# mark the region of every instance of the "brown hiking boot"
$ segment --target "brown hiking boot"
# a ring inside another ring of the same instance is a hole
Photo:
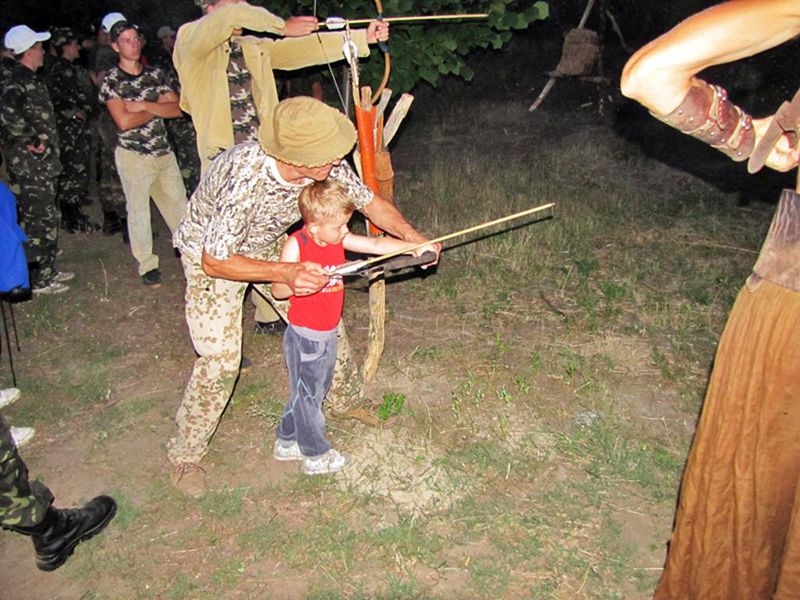
[[[197,498],[203,495],[207,492],[205,477],[205,469],[196,463],[180,463],[172,466],[171,479],[172,483],[179,492],[183,495],[192,498]]]

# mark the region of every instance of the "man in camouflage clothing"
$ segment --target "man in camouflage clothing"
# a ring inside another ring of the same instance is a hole
[[[54,29],[50,44],[57,54],[48,74],[47,83],[55,111],[60,144],[60,157],[62,169],[58,182],[57,201],[61,214],[61,228],[69,232],[91,232],[100,228],[83,213],[81,206],[88,192],[89,182],[89,158],[90,146],[88,116],[91,110],[90,100],[79,80],[79,67],[75,63],[81,54],[76,35],[69,28]]]
[[[12,52],[3,47],[0,50],[0,90],[5,88],[15,62]],[[8,182],[7,162],[3,150],[2,130],[0,128],[0,180]],[[3,36],[6,34],[3,31]]]
[[[53,107],[45,84],[37,78],[36,72],[43,65],[44,53],[42,42],[50,38],[49,32],[38,33],[23,25],[12,27],[4,37],[5,46],[14,53],[16,62],[0,98],[0,123],[3,131],[4,149],[10,176],[19,188],[20,224],[29,238],[27,256],[32,265],[30,276],[33,291],[37,294],[61,293],[69,288],[62,283],[75,276],[70,273],[59,273],[55,266],[58,241],[59,213],[56,201],[56,182],[61,169],[59,158],[58,137]]]
[[[103,233],[110,235],[122,231],[123,241],[128,242],[125,200],[119,176],[117,172],[114,157],[117,141],[117,129],[109,113],[101,107],[97,110],[97,93],[107,73],[118,65],[119,59],[116,52],[111,48],[108,29],[117,21],[125,19],[120,13],[110,13],[105,16],[97,30],[96,42],[89,53],[88,62],[89,76],[96,89],[92,99],[95,103],[92,118],[92,134],[98,141],[97,167],[99,176],[99,199],[103,213]]]
[[[177,94],[170,88],[165,75],[159,68],[144,66],[141,62],[141,40],[137,26],[125,21],[115,23],[110,32],[112,47],[119,55],[119,64],[107,74],[100,89],[99,100],[105,104],[119,130],[115,158],[126,199],[131,250],[138,263],[138,270],[144,284],[151,288],[161,286],[158,256],[154,255],[150,211],[151,196],[170,230],[174,232],[186,210],[186,194],[177,161],[167,138],[164,119],[182,117]]]
[[[90,538],[100,532],[111,520],[116,512],[116,502],[108,496],[98,496],[80,509],[57,509],[52,506],[53,494],[45,485],[38,481],[29,481],[27,467],[19,455],[9,427],[0,415],[0,525],[4,529],[32,537],[37,557],[37,565],[41,570],[50,571],[57,569],[69,558],[77,544]]]
[[[308,35],[317,30],[317,18],[310,16],[295,16],[285,20],[260,7],[236,0],[194,0],[203,9],[204,17],[181,26],[178,32],[174,55],[175,65],[181,79],[181,108],[191,114],[197,133],[198,145],[203,170],[207,169],[212,158],[223,150],[239,143],[256,140],[260,129],[269,126],[278,97],[273,69],[293,70],[343,59],[343,32],[330,32]],[[254,331],[258,334],[283,334],[285,323],[267,301],[254,292],[251,297],[256,307]],[[369,55],[369,44],[388,39],[388,23],[373,21],[366,30],[354,30],[351,35],[361,57]],[[243,29],[270,33],[281,37],[243,35]]]
[[[353,204],[378,226],[401,239],[418,242],[425,241],[392,204],[372,193],[342,159],[352,149],[357,135],[351,122],[340,112],[310,97],[285,99],[274,112],[274,128],[266,128],[259,141],[238,144],[215,159],[204,176],[175,235],[187,281],[186,318],[198,357],[175,420],[179,431],[168,443],[168,457],[173,466],[172,481],[181,493],[197,497],[205,491],[204,473],[198,463],[207,455],[209,443],[229,399],[238,376],[242,347],[243,296],[250,283],[265,285],[275,280],[288,284],[297,295],[314,294],[328,284],[329,278],[318,263],[277,263],[286,230],[300,219],[297,199],[305,184],[330,178],[344,185]]]
[[[166,121],[167,133],[178,162],[188,197],[192,194],[196,188],[200,177],[200,161],[197,149],[197,142],[194,127],[188,115],[184,113],[181,118],[170,119]],[[164,71],[172,88],[180,95],[180,81],[172,60],[175,41],[175,33],[169,26],[162,26],[156,34],[162,46],[153,63]]]

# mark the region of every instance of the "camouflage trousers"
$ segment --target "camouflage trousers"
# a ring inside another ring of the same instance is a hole
[[[116,127],[105,109],[98,117],[96,121],[96,126],[99,137],[97,164],[97,169],[99,173],[99,201],[103,212],[115,213],[121,217],[126,217],[125,199],[120,179],[117,170],[114,157],[117,137],[116,132]]]
[[[150,156],[140,154],[118,147],[115,153],[116,164],[125,194],[128,217],[127,222],[131,251],[138,264],[138,275],[143,275],[149,271],[158,268],[159,262],[158,256],[154,254],[150,207],[151,196],[171,232],[175,231],[187,209],[186,193],[174,154],[170,153],[162,156]]]
[[[177,160],[188,196],[193,194],[199,182],[200,174],[200,161],[197,148],[196,134],[191,121],[186,116],[173,119],[166,119],[165,123],[169,139]]]
[[[53,495],[47,487],[38,481],[29,482],[27,467],[19,455],[7,424],[5,420],[0,415],[0,526],[33,527],[41,522],[48,508],[53,501]]]
[[[88,130],[86,124],[80,121],[75,120],[60,124],[59,133],[59,147],[62,170],[59,176],[57,191],[57,204],[61,209],[65,206],[80,206],[88,192],[89,184],[89,166],[90,142]]]
[[[167,452],[169,460],[174,464],[200,462],[207,454],[209,444],[232,394],[239,372],[242,353],[243,302],[248,283],[208,277],[198,261],[184,256],[182,261],[187,284],[185,296],[186,316],[193,345],[198,356],[176,416],[177,435],[168,442]],[[352,362],[344,324],[339,322],[339,343],[334,380],[327,400],[337,412],[347,410],[360,393],[361,388],[352,384],[358,380],[358,372]],[[272,300],[278,310],[285,314],[289,302]],[[269,296],[268,285],[258,284],[257,288],[262,295]]]
[[[56,274],[55,263],[58,241],[58,232],[60,213],[56,203],[56,177],[32,177],[14,173],[19,188],[18,201],[20,212],[20,224],[29,239],[26,249],[27,261],[35,264],[31,269],[31,285],[35,288],[48,285]]]

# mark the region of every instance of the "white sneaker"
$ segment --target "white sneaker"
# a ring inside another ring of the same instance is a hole
[[[280,461],[286,461],[303,460],[304,457],[300,450],[298,443],[295,441],[287,442],[279,439],[275,441],[273,452],[273,459]]]
[[[50,295],[59,294],[68,291],[69,287],[57,281],[53,280],[50,284],[46,286],[33,289],[33,294],[38,295]]]
[[[316,457],[304,457],[303,462],[303,472],[309,475],[313,475],[333,473],[341,470],[350,463],[349,458],[334,449],[331,449],[323,455]]]
[[[75,273],[70,272],[59,271],[61,272],[57,272],[53,278],[53,280],[60,283],[64,283],[69,281],[75,278]]]
[[[10,427],[10,432],[16,446],[19,448],[28,443],[35,435],[35,429],[28,427]]]
[[[13,403],[21,397],[21,391],[17,388],[8,388],[0,390],[0,409],[1,409]]]

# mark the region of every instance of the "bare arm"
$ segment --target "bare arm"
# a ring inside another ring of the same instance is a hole
[[[309,295],[318,291],[327,284],[329,278],[324,272],[321,266],[315,263],[301,263],[271,262],[258,260],[236,254],[223,261],[208,255],[204,250],[201,263],[204,271],[208,276],[235,281],[260,283],[269,282],[283,284],[289,287],[293,295]]]
[[[299,248],[296,238],[290,237],[286,241],[281,251],[280,261],[286,263],[300,263]],[[291,287],[283,282],[272,282],[271,292],[274,297],[279,300],[286,299],[293,295],[293,291]]]
[[[417,243],[429,240],[414,229],[392,203],[388,202],[379,196],[374,194],[372,201],[360,210],[374,225],[400,239],[405,241]],[[437,256],[437,260],[442,247],[439,243],[413,251],[416,256],[420,255],[427,250],[432,250]]]
[[[179,106],[178,97],[173,91],[160,96],[156,102],[140,101],[125,101],[125,107],[128,112],[135,113],[147,112],[156,117],[167,118],[176,118],[182,116],[182,112]]]
[[[106,103],[107,108],[118,129],[122,131],[128,130],[146,124],[155,116],[148,112],[130,112],[126,106],[126,101],[118,98],[113,99],[108,99]]]
[[[661,115],[668,114],[678,106],[686,95],[693,78],[697,73],[710,66],[731,62],[760,52],[789,40],[800,32],[800,3],[796,0],[732,0],[704,10],[686,19],[670,31],[648,44],[634,54],[624,67],[621,80],[622,93]]]
[[[343,240],[343,245],[346,250],[363,254],[382,255],[401,251],[416,245],[416,242],[405,241],[386,236],[370,237],[348,233]]]

